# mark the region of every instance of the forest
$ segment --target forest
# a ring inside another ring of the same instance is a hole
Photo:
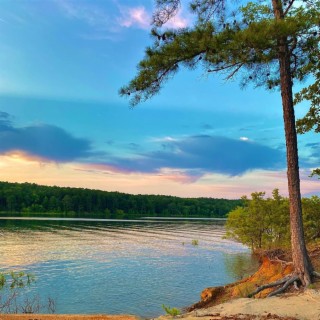
[[[111,192],[79,188],[62,187],[52,186],[45,186],[28,183],[18,183],[0,182],[0,213],[30,215],[35,214],[68,216],[72,217],[95,216],[102,218],[137,218],[145,216],[160,217],[210,217],[225,218],[228,212],[242,205],[242,200],[234,200],[207,198],[181,198],[172,196],[156,195],[134,195],[117,192]]]

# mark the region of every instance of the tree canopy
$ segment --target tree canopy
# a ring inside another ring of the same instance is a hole
[[[157,94],[166,82],[182,67],[193,69],[200,65],[206,73],[223,72],[228,80],[241,73],[242,79],[240,84],[245,85],[252,82],[257,86],[264,86],[269,89],[280,86],[280,78],[278,60],[279,55],[278,48],[280,37],[288,38],[288,48],[291,55],[290,66],[292,77],[295,81],[301,81],[311,74],[319,72],[319,61],[315,66],[319,53],[319,14],[320,6],[319,1],[312,1],[298,2],[294,0],[283,2],[283,13],[285,19],[274,19],[273,8],[269,1],[250,2],[237,8],[223,10],[225,2],[221,0],[215,1],[191,1],[190,7],[196,18],[194,25],[187,28],[177,29],[163,29],[164,23],[179,9],[180,1],[175,0],[167,1],[157,0],[158,8],[154,15],[154,27],[151,32],[154,44],[145,50],[145,58],[139,63],[137,76],[127,85],[120,90],[120,94],[130,96],[130,101],[133,106]],[[315,87],[311,86],[298,97],[306,99],[308,94],[314,95]]]
[[[43,214],[48,215],[87,216],[93,216],[101,218],[139,218],[144,216],[161,217],[215,217],[224,218],[229,211],[242,204],[242,200],[234,200],[207,198],[182,198],[170,196],[158,195],[134,195],[117,192],[110,192],[97,190],[78,188],[72,188],[52,186],[43,186],[27,183],[20,184],[16,183],[0,182],[0,213],[21,213],[25,215]]]
[[[241,242],[252,248],[252,250],[280,248],[288,248],[290,244],[289,211],[289,203],[288,199],[280,195],[278,189],[275,189],[272,194],[273,197],[265,198],[265,192],[255,192],[251,194],[251,199],[244,197],[242,198],[244,202],[243,206],[236,208],[229,213],[226,225],[227,233],[227,238],[231,238]],[[320,238],[320,199],[317,195],[309,198],[303,198],[302,203],[304,228],[307,244]]]

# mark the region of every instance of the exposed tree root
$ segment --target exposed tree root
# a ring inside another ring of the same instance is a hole
[[[280,257],[275,257],[274,259],[270,259],[270,261],[274,262],[278,262],[283,266],[291,265],[294,263],[290,261],[289,262],[281,259],[278,258]]]
[[[281,279],[271,283],[260,286],[254,291],[247,296],[250,298],[254,296],[260,292],[266,289],[282,285],[281,287],[271,292],[267,297],[271,297],[281,293],[284,292],[292,283],[296,290],[299,290],[298,285],[298,281],[302,281],[298,275],[292,274],[290,274],[285,277]],[[312,275],[317,278],[320,278],[320,273],[313,270]]]
[[[286,281],[282,287],[272,292],[267,296],[270,297],[271,297],[283,292],[289,287],[289,285],[299,280],[300,279],[299,276],[295,276],[297,275],[293,276],[288,280]]]
[[[283,292],[288,288],[290,284],[295,283],[296,283],[295,286],[297,289],[297,281],[300,280],[299,276],[291,274],[277,281],[258,287],[255,291],[248,295],[248,297],[252,297],[259,293],[260,292],[268,288],[277,287],[275,286],[283,285],[283,286],[276,290],[272,292],[267,296],[270,297]]]

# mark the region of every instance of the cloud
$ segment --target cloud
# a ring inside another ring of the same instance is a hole
[[[133,26],[136,27],[143,29],[150,29],[151,21],[151,16],[143,6],[139,6],[139,7],[120,7],[121,15],[118,19],[120,26],[128,28]]]
[[[128,7],[120,6],[121,15],[118,19],[119,23],[122,27],[137,27],[143,29],[147,29],[147,30],[151,28],[152,16],[147,10],[144,6],[132,7]],[[174,28],[183,28],[187,26],[190,22],[188,18],[182,16],[182,10],[180,10],[177,15],[170,19],[165,25],[165,27],[176,29]]]
[[[210,130],[214,128],[211,124],[203,123],[202,125],[201,123],[201,128],[206,130]]]
[[[145,30],[151,30],[152,14],[145,6],[126,6],[118,4],[117,1],[103,1],[94,4],[89,1],[61,0],[55,0],[55,3],[63,14],[68,18],[81,21],[90,26],[92,30],[88,33],[82,34],[82,38],[93,40],[113,39],[114,35],[119,33],[124,28],[135,28]],[[177,15],[168,21],[165,26],[171,28],[179,28],[186,27],[189,23],[189,18],[182,16],[182,11],[179,11]]]
[[[149,29],[152,21],[152,14],[147,11],[145,7],[141,6],[136,7],[121,7],[121,16],[118,21],[119,21],[121,26],[130,27],[134,26],[143,29]],[[186,17],[182,16],[182,9],[177,14],[177,15],[170,19],[165,25],[165,27],[174,29],[179,28],[183,28],[187,27],[190,23],[190,19]]]
[[[182,16],[182,11],[180,10],[177,15],[169,20],[165,25],[166,27],[175,29],[176,28],[183,28],[187,27],[190,23],[190,19],[187,18]]]
[[[56,0],[55,2],[60,8],[67,17],[74,19],[80,20],[85,22],[91,26],[106,29],[109,25],[108,21],[110,20],[109,15],[100,7],[94,5],[89,2],[87,4],[84,2],[78,3],[80,2],[69,0]]]
[[[320,148],[320,143],[308,143],[304,146],[311,148],[312,149],[319,150]]]
[[[110,2],[106,3],[104,6],[91,3],[88,1],[62,0],[54,0],[55,3],[64,16],[72,20],[76,20],[81,22],[90,27],[87,31],[83,31],[80,35],[83,39],[90,40],[115,40],[114,35],[118,33],[119,29],[115,21],[114,15],[109,13],[110,10],[106,11],[106,8],[110,9]]]
[[[11,125],[11,116],[10,114],[6,112],[0,111],[0,130],[4,129],[9,130]]]
[[[68,162],[83,158],[87,158],[95,155],[91,148],[91,144],[89,140],[74,137],[63,129],[55,126],[43,124],[19,128],[14,127],[10,121],[8,121],[9,115],[0,114],[0,154],[6,154],[17,153],[27,155],[31,159],[41,159],[45,161]]]
[[[279,169],[285,167],[285,154],[278,150],[249,141],[238,140],[214,136],[201,135],[188,137],[181,140],[166,140],[165,145],[162,141],[163,150],[146,153],[137,154],[134,159],[112,158],[112,165],[118,167],[134,172],[156,172],[162,168],[181,169],[187,171],[189,175],[195,176],[199,177],[209,172],[219,173],[227,175],[241,175],[248,171],[258,169]]]

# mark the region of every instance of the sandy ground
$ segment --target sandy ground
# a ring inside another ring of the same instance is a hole
[[[251,299],[245,298],[235,299],[219,305],[205,309],[201,309],[176,317],[177,319],[194,320],[274,320],[293,320],[297,319],[302,320],[320,320],[320,291],[308,289],[304,293],[296,294],[287,294],[265,299]],[[0,315],[0,320],[80,320],[139,320],[139,317],[127,315],[110,316],[106,315],[45,315],[26,314],[22,315]],[[156,319],[161,320],[171,319],[171,316],[162,316]]]
[[[290,294],[264,299],[259,299],[239,298],[210,308],[197,310],[182,316],[183,319],[190,320],[201,320],[238,319],[288,319],[311,320],[320,320],[320,290],[310,290],[310,289],[300,294]],[[252,316],[245,316],[243,315],[254,315]]]
[[[46,315],[44,314],[24,314],[8,315],[0,314],[0,320],[56,320],[54,319],[61,320],[138,320],[141,318],[129,315],[67,315],[59,314],[61,315],[55,314]]]

